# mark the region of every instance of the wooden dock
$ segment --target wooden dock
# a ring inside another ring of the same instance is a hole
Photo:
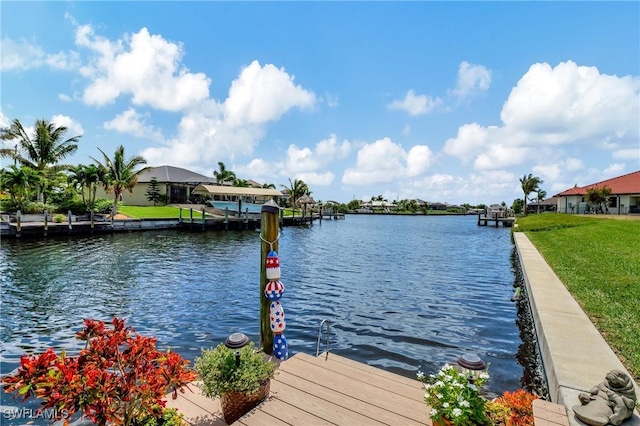
[[[497,228],[501,223],[503,227],[512,227],[516,219],[515,217],[498,217],[491,215],[478,215],[478,226],[489,226],[489,223],[491,223]]]
[[[326,360],[324,355],[314,357],[303,353],[299,353],[280,365],[271,383],[270,395],[267,400],[233,424],[249,426],[270,425],[431,425],[428,414],[428,408],[424,401],[424,390],[420,382],[332,354]],[[218,400],[204,397],[196,386],[192,385],[193,393],[180,394],[177,400],[169,399],[168,406],[178,408],[185,416],[185,421],[193,426],[225,425]]]
[[[424,402],[424,388],[419,381],[395,374],[333,354],[314,357],[301,352],[281,364],[271,382],[270,396],[262,404],[233,424],[247,426],[310,425],[432,425],[429,415],[429,408]],[[176,400],[169,399],[167,406],[176,408],[183,413],[185,422],[191,426],[226,425],[221,412],[219,400],[204,397],[196,385],[190,385],[191,391],[179,395]],[[534,402],[535,426],[568,426],[565,407],[539,400]]]

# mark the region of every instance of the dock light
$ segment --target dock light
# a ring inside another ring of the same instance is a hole
[[[471,383],[475,382],[479,377],[486,369],[486,363],[478,356],[474,354],[463,354],[457,361],[458,365],[461,367],[462,373],[466,375]]]
[[[240,349],[245,346],[249,343],[249,338],[243,333],[232,333],[225,341],[225,346],[230,349],[235,349],[235,355],[236,367],[238,367],[240,363]]]

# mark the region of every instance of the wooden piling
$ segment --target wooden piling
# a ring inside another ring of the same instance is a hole
[[[261,336],[260,343],[264,352],[269,355],[273,355],[273,335],[270,326],[270,302],[264,295],[267,282],[266,271],[266,259],[271,248],[277,252],[279,248],[279,207],[272,199],[262,206],[261,211],[261,237],[260,290],[259,294],[260,300],[260,330]]]
[[[16,236],[18,236],[19,237],[21,233],[21,212],[19,209],[16,213]]]
[[[44,212],[44,235],[46,238],[48,231],[48,212],[46,209]]]
[[[204,231],[206,228],[206,221],[205,212],[205,208],[203,205],[202,210],[202,230]]]
[[[72,230],[72,214],[70,210],[68,210],[68,229],[70,233]]]

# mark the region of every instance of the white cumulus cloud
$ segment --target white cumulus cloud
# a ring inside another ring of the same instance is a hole
[[[229,91],[229,95],[223,106],[226,122],[232,126],[261,124],[279,119],[283,114],[293,107],[304,108],[310,107],[317,101],[314,93],[306,90],[299,85],[294,85],[294,77],[288,74],[284,68],[278,68],[271,64],[260,65],[259,61],[254,61],[242,70],[238,79],[234,80]]]
[[[72,137],[83,135],[84,131],[81,124],[75,120],[68,116],[59,114],[52,116],[50,121],[54,123],[58,126],[63,126],[68,128],[67,132],[65,135],[65,139]]]
[[[453,91],[454,95],[461,99],[489,89],[491,82],[491,71],[482,65],[476,65],[463,61],[459,66],[456,88]]]
[[[574,145],[609,150],[615,159],[625,159],[633,154],[628,149],[637,148],[640,129],[640,77],[601,74],[596,67],[579,66],[570,60],[553,67],[545,63],[533,64],[512,90],[501,111],[502,126],[482,126],[476,123],[465,124],[459,128],[457,136],[446,141],[443,152],[467,162],[473,160],[475,170],[496,170],[532,162],[539,165],[545,162],[544,156],[553,150],[554,157],[568,156],[563,147]],[[574,159],[557,166],[566,171],[577,171],[585,166]],[[547,159],[540,171],[563,178],[548,164],[555,164]]]
[[[426,95],[416,95],[412,88],[407,93],[404,99],[392,101],[388,106],[389,109],[394,110],[401,110],[406,112],[411,116],[415,116],[428,113],[432,111],[443,104],[441,98],[433,98]]]
[[[66,52],[62,51],[55,53],[47,53],[39,46],[24,39],[16,41],[9,38],[3,38],[0,42],[0,50],[2,53],[0,56],[0,70],[4,71],[15,70],[25,70],[44,67],[49,67],[53,69],[66,70],[76,69],[79,65],[79,55],[73,51]]]
[[[76,44],[90,50],[93,54],[91,62],[80,69],[81,73],[89,82],[84,90],[82,98],[85,103],[98,106],[110,103],[124,95],[130,95],[134,105],[147,105],[157,109],[169,111],[179,111],[191,107],[208,98],[210,81],[204,73],[191,73],[181,61],[184,55],[184,50],[181,44],[165,40],[161,35],[151,35],[146,27],[129,36],[113,41],[95,34],[91,25],[81,25],[76,28]]]
[[[128,109],[111,120],[103,123],[103,127],[106,129],[128,134],[141,138],[145,138],[157,141],[163,141],[164,139],[161,131],[153,126],[145,124],[145,119],[149,117],[149,114],[138,114],[135,109],[131,108]]]
[[[365,145],[358,151],[355,167],[346,169],[342,178],[342,183],[358,185],[389,182],[404,176],[416,176],[425,172],[431,163],[433,155],[428,146],[418,145],[412,147],[408,152],[400,145],[393,142],[390,138],[387,137]]]

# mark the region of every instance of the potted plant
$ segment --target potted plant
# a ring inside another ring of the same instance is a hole
[[[423,373],[418,372],[418,379],[423,382],[426,391],[424,400],[431,408],[430,417],[435,425],[449,425],[462,426],[485,425],[491,424],[486,412],[487,400],[480,394],[479,390],[489,377],[485,371],[472,379],[451,365],[445,365],[439,372],[426,378]]]
[[[256,351],[252,342],[235,351],[221,343],[213,349],[203,349],[200,357],[195,359],[195,369],[202,383],[203,394],[208,397],[220,397],[222,410],[225,421],[230,424],[237,420],[265,399],[269,392],[270,380],[275,371],[275,364],[269,361],[264,354]]]

